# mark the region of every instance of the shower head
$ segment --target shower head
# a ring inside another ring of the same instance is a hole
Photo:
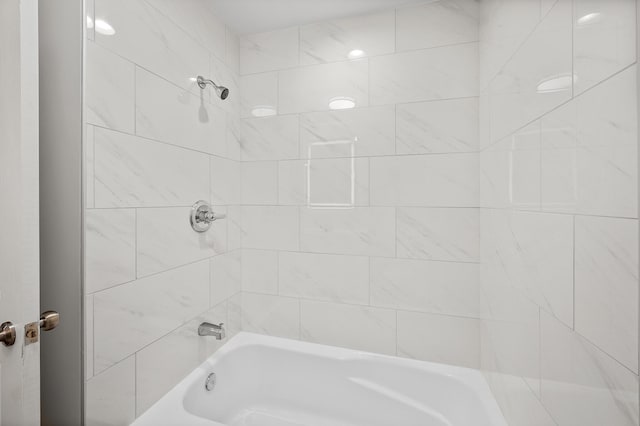
[[[210,79],[206,79],[201,76],[197,76],[197,83],[200,88],[204,89],[208,83],[213,86],[218,97],[223,100],[227,99],[229,93],[229,89],[223,86],[218,85]]]

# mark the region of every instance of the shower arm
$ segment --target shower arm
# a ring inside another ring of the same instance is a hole
[[[210,79],[206,79],[202,76],[197,76],[197,83],[200,88],[203,89],[205,88],[207,84],[211,84],[214,88],[219,89],[220,87],[214,82]]]

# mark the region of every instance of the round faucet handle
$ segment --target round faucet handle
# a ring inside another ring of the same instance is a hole
[[[217,220],[226,218],[226,214],[216,213],[213,211],[211,206],[206,201],[200,200],[192,206],[190,221],[192,228],[197,232],[205,232],[211,227],[211,223]]]

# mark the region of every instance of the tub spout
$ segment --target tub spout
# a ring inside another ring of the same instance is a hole
[[[225,329],[223,323],[217,324],[213,324],[208,322],[204,322],[199,325],[198,330],[198,336],[214,336],[217,340],[221,340],[225,338]]]

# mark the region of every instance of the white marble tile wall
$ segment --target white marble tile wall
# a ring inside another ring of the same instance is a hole
[[[86,63],[86,152],[85,169],[86,207],[85,214],[86,368],[86,424],[128,425],[219,346],[213,339],[197,337],[197,325],[203,321],[227,323],[229,337],[240,328],[229,314],[229,300],[242,289],[238,226],[240,221],[241,181],[239,59],[239,40],[216,17],[206,0],[188,0],[179,3],[162,0],[85,0],[92,26],[88,32]],[[191,229],[188,219],[190,206],[200,199],[212,201],[217,211],[229,214],[228,220],[216,222],[208,233],[198,234]],[[224,103],[194,83],[199,74],[231,88],[230,100]]]
[[[431,0],[389,11],[235,37],[201,0],[189,0],[179,7],[169,0],[86,0],[90,17],[110,23],[114,33],[89,29],[87,45],[86,233],[87,299],[87,419],[127,425],[216,347],[192,334],[199,320],[228,321],[230,334],[243,330],[420,359],[482,368],[509,424],[541,426],[620,424],[638,425],[638,342],[636,29],[634,0]],[[229,218],[204,237],[190,234],[187,223],[176,222],[196,199],[209,199]],[[232,88],[231,100],[223,103],[198,89],[192,78],[207,74]],[[105,325],[117,320],[137,336],[115,336]],[[156,308],[171,305],[178,296],[188,301],[164,317]],[[165,378],[153,374],[159,365],[171,366]]]
[[[479,367],[479,277],[478,44],[478,3],[471,0],[427,1],[402,8],[240,37],[242,186],[242,295],[235,300],[234,310],[246,330],[414,358]],[[457,336],[451,341],[442,340],[449,333]]]
[[[299,43],[300,65],[307,65],[342,61],[351,54],[351,58],[358,57],[368,57],[395,53],[395,12],[391,10],[362,16],[352,17],[332,21],[309,24],[300,27],[300,39]],[[357,47],[363,54],[351,53]],[[297,44],[294,53],[297,53],[298,47]]]
[[[592,0],[514,1],[491,0],[480,3],[480,206],[480,251],[481,367],[510,425],[638,425],[638,197],[636,53],[636,0]]]

